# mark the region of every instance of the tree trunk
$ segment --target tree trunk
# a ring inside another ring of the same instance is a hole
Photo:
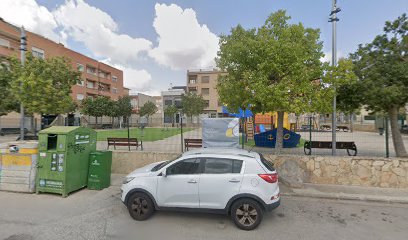
[[[277,114],[277,131],[275,148],[275,152],[276,154],[280,154],[283,147],[283,130],[284,112],[282,111],[278,111]]]
[[[353,130],[353,117],[354,113],[351,113],[350,116],[350,123],[349,121],[350,128],[350,132],[353,132],[354,128]]]
[[[397,157],[408,157],[408,155],[404,146],[403,140],[400,132],[398,128],[398,107],[394,106],[393,107],[389,109],[388,113],[389,113],[391,128],[393,143],[395,151]]]
[[[98,125],[98,118],[99,117],[95,116],[95,122],[96,128]]]

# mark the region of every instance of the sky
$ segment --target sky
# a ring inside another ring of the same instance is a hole
[[[239,24],[246,28],[253,28],[261,26],[270,14],[283,8],[291,18],[290,23],[302,22],[306,27],[319,28],[321,32],[321,39],[324,43],[325,62],[331,59],[332,28],[328,20],[333,0],[178,0],[174,1],[130,0],[0,0],[0,17],[9,22],[25,28],[58,42],[64,43],[66,47],[116,67],[124,71],[124,83],[134,95],[139,92],[156,95],[172,86],[186,85],[186,73],[188,69],[207,69],[216,67],[213,59],[217,56],[219,35],[229,34],[231,29]],[[338,14],[337,37],[338,57],[346,57],[361,44],[369,43],[381,32],[385,22],[393,20],[402,14],[408,12],[408,0],[338,0],[338,6],[343,10]]]

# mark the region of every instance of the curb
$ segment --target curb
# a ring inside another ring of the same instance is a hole
[[[287,193],[281,192],[282,197],[283,196],[308,197],[315,198],[331,199],[338,200],[346,200],[361,201],[374,202],[391,203],[408,204],[408,198],[406,197],[401,197],[403,198],[397,197],[389,197],[381,196],[367,195],[345,194],[333,193],[313,192],[315,193],[302,191],[300,192],[295,192],[298,190],[295,190],[295,191],[291,193]]]

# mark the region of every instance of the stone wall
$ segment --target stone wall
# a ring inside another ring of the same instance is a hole
[[[266,158],[274,163],[282,180],[295,187],[301,187],[303,183],[328,184],[349,185],[377,187],[408,188],[408,158],[398,158],[351,157],[313,156],[279,155],[264,155]],[[127,174],[136,169],[151,163],[166,160],[175,159],[180,154],[176,153],[146,152],[142,151],[132,152],[124,151],[113,151],[112,173],[123,174]]]
[[[358,157],[343,157],[321,156],[285,156],[267,155],[266,157],[274,163],[279,173],[285,181],[295,186],[304,183],[329,184],[365,186],[376,187],[408,188],[408,158],[390,158]]]
[[[177,153],[171,153],[149,152],[139,151],[135,152],[121,151],[113,151],[112,162],[112,173],[121,174],[127,174],[138,168],[142,167],[151,163],[166,160],[176,159],[179,154]]]

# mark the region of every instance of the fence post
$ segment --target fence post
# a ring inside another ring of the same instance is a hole
[[[389,158],[389,138],[388,123],[388,117],[385,117],[385,136],[386,152],[386,158]]]
[[[183,153],[183,118],[181,112],[180,115],[180,124],[181,138],[181,153]]]

